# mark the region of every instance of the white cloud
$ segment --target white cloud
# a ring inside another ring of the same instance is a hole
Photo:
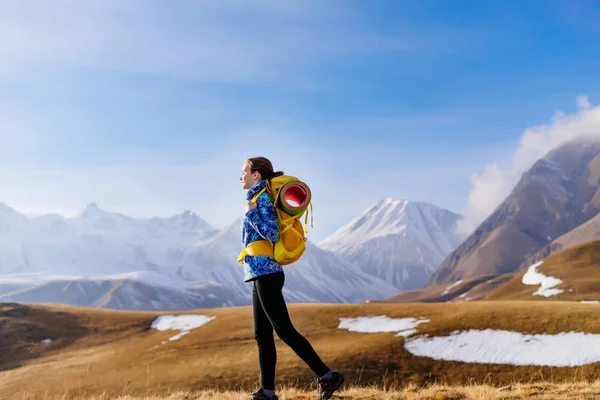
[[[533,163],[564,142],[577,138],[592,137],[600,137],[600,106],[593,107],[586,96],[579,96],[576,101],[578,106],[577,110],[571,113],[559,112],[555,113],[550,123],[531,127],[525,130],[521,136],[519,145],[513,153],[508,166],[504,168],[499,167],[497,163],[487,165],[480,175],[472,175],[472,186],[463,220],[458,224],[457,229],[462,235],[469,235],[483,220],[489,216],[508,195],[523,173],[531,167]]]
[[[469,235],[477,225],[487,217],[490,213],[506,195],[510,190],[511,186],[504,173],[496,163],[485,165],[484,172],[480,175],[472,175],[471,180],[473,187],[468,197],[468,208],[463,219],[459,220],[456,229],[459,234],[465,237]]]

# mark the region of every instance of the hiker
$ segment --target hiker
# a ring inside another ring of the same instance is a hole
[[[244,255],[244,282],[253,282],[253,308],[255,335],[258,347],[261,388],[253,394],[251,400],[279,400],[275,393],[275,373],[277,357],[273,330],[277,333],[278,337],[292,349],[311,369],[316,374],[318,387],[318,399],[328,399],[344,383],[344,378],[339,372],[330,370],[322,361],[306,338],[301,335],[292,324],[282,292],[285,279],[283,268],[273,257]],[[274,204],[270,197],[272,193],[270,179],[284,174],[280,171],[274,172],[272,163],[264,157],[249,158],[244,164],[241,176],[242,188],[247,190],[247,199],[246,211],[242,226],[242,241],[244,246],[259,240],[267,240],[273,243],[277,242],[280,236],[278,220]],[[267,192],[262,193],[254,203],[251,199],[265,187]]]

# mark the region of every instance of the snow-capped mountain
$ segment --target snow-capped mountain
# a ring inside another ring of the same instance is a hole
[[[238,295],[223,285],[212,282],[200,282],[193,284],[168,279],[163,274],[151,272],[134,272],[115,275],[81,277],[71,276],[55,276],[40,274],[13,275],[0,278],[0,301],[8,302],[43,303],[58,303],[86,307],[143,310],[177,310],[202,308],[236,306],[246,304],[248,299]]]
[[[17,271],[25,268],[27,261],[27,249],[26,245],[35,234],[35,230],[27,218],[13,209],[4,204],[0,203],[0,271],[5,272]]]
[[[138,219],[102,210],[92,203],[83,209],[81,213],[66,219],[55,214],[29,218],[6,206],[2,213],[6,221],[5,237],[0,243],[0,274],[38,272],[46,272],[54,274],[94,275],[115,274],[141,270],[160,271],[170,267],[177,257],[173,257],[181,248],[185,248],[213,234],[217,231],[193,213],[186,213],[167,218]]]
[[[389,282],[381,278],[362,271],[359,265],[346,258],[334,253],[315,246],[311,242],[307,242],[307,249],[301,259],[296,263],[284,267],[286,272],[286,284],[289,298],[294,301],[309,302],[321,298],[329,298],[328,302],[361,302],[368,299],[384,299],[388,293],[397,293],[397,288]]]
[[[222,230],[215,229],[190,211],[172,217],[143,219],[105,211],[92,202],[74,217],[66,218],[54,214],[28,218],[7,206],[0,208],[0,234],[3,239],[0,246],[0,299],[24,302],[54,302],[99,307],[146,309],[169,309],[250,304],[252,285],[243,281],[242,267],[236,260],[241,247],[241,217]],[[383,280],[362,271],[353,263],[330,252],[319,249],[308,241],[308,249],[300,261],[286,268],[285,296],[289,301],[314,302],[359,302],[369,299],[381,299],[396,294],[396,288]]]
[[[454,249],[461,243],[462,239],[453,229],[460,215],[428,203],[386,198],[353,219],[319,244],[322,249],[333,252],[359,266],[361,270],[371,276],[378,277],[390,283],[399,291],[422,288],[439,263]]]
[[[195,214],[189,211],[166,218],[134,218],[100,209],[96,204],[91,203],[75,216],[67,218],[54,214],[28,218],[6,205],[0,205],[0,299],[26,302],[54,302],[90,306],[143,309],[172,309],[242,304],[245,297],[216,282],[207,282],[203,280],[186,281],[180,277],[181,261],[187,249],[219,232]]]
[[[297,302],[361,302],[368,299],[382,299],[389,293],[397,293],[396,289],[385,281],[362,272],[358,266],[330,252],[320,249],[309,241],[304,255],[295,263],[284,267],[286,278],[284,292],[288,301]],[[223,283],[240,295],[250,294],[249,284],[243,281],[243,274],[241,266],[236,260],[241,247],[240,236],[241,218],[212,237],[196,245],[186,253],[182,260],[181,274],[185,279],[214,281]]]

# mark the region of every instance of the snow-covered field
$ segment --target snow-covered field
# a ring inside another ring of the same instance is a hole
[[[600,334],[595,334],[579,332],[566,332],[555,334],[531,334],[502,330],[485,329],[487,330],[472,330],[454,333],[448,336],[438,337],[418,337],[406,342],[405,348],[414,355],[428,357],[438,360],[447,360],[476,363],[568,367],[579,366],[600,361]]]
[[[564,332],[556,334],[530,334],[512,331],[491,329],[481,330],[456,331],[448,336],[427,337],[428,335],[416,335],[419,325],[431,321],[423,318],[390,318],[386,316],[370,316],[354,318],[340,318],[339,329],[347,329],[354,332],[372,333],[383,332],[397,332],[397,336],[405,337],[405,349],[413,355],[427,357],[438,360],[448,360],[472,363],[548,366],[563,367],[579,366],[600,361],[600,334],[577,332]]]

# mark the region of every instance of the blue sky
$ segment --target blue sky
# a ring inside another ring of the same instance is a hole
[[[475,189],[472,178],[492,163],[508,165],[528,127],[550,123],[555,111],[577,112],[576,97],[587,96],[592,103],[600,97],[600,4],[594,1],[356,1],[318,0],[182,1],[167,2],[132,0],[26,2],[3,0],[0,7],[0,132],[4,145],[0,150],[0,201],[30,215],[53,211],[70,216],[92,201],[102,208],[136,216],[169,215],[191,209],[217,227],[225,226],[243,212],[244,198],[238,179],[244,158],[261,154],[274,160],[276,168],[303,178],[314,190],[315,228],[309,238],[318,241],[384,196],[430,202],[459,213],[469,212],[469,197]]]

